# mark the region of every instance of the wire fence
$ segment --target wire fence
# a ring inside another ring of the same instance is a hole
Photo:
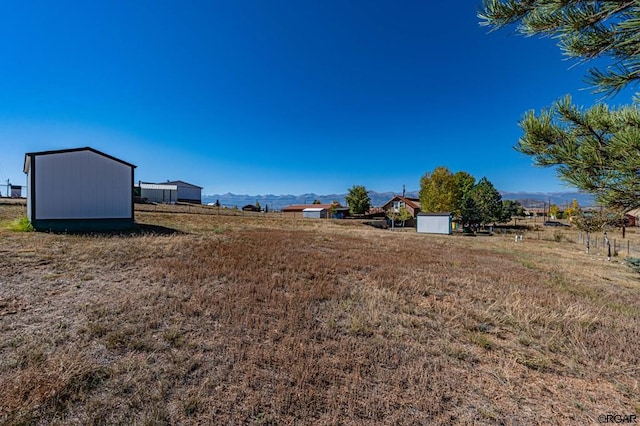
[[[583,244],[586,248],[588,244],[589,250],[595,249],[609,252],[610,251],[613,256],[617,255],[631,257],[640,257],[640,244],[637,243],[628,238],[615,237],[611,238],[607,235],[601,234],[589,234],[582,232],[578,232],[578,243]]]
[[[636,257],[640,258],[640,230],[636,227],[630,227],[626,228],[624,237],[620,229],[609,230],[609,232],[588,233],[572,228],[564,227],[555,229],[542,226],[526,226],[519,229],[507,228],[497,228],[495,232],[509,238],[520,239],[531,239],[549,241],[554,241],[560,243],[572,243],[583,246],[584,250],[593,253],[608,255],[610,250],[611,256],[632,257]]]

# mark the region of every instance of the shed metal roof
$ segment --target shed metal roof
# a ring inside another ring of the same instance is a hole
[[[117,158],[112,156],[90,147],[80,147],[82,148],[77,148],[58,150],[43,151],[37,152],[25,153],[25,160],[23,170],[24,174],[28,172],[27,165],[28,161],[26,160],[31,157],[49,155],[77,152],[85,151],[89,151],[112,160],[123,164],[136,169],[136,166],[123,160]]]
[[[203,189],[202,187],[192,184],[180,180],[176,180],[174,181],[167,181],[166,184],[171,184],[181,186],[191,187],[192,188]]]
[[[139,185],[141,189],[164,190],[172,190],[177,191],[178,187],[177,185],[159,184],[144,183],[140,183],[140,185]]]
[[[333,207],[338,207],[338,208],[342,207],[341,205],[325,204],[305,204],[301,205],[290,205],[282,209],[283,212],[299,212],[303,211],[308,208],[320,208],[327,209],[327,210]]]

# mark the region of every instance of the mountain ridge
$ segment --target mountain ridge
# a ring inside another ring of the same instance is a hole
[[[255,205],[257,201],[263,208],[267,206],[271,210],[279,210],[289,205],[296,204],[310,204],[317,200],[323,203],[331,203],[337,200],[341,205],[346,205],[345,197],[348,193],[336,194],[318,194],[312,193],[296,194],[283,194],[279,195],[271,194],[254,195],[244,194],[235,194],[227,192],[223,194],[202,195],[202,203],[207,204],[219,201],[220,205],[231,208],[235,207],[240,208],[248,204]],[[503,199],[520,201],[524,207],[542,207],[542,203],[551,204],[562,206],[570,204],[573,199],[577,199],[579,205],[584,207],[596,205],[592,195],[574,191],[556,192],[517,192],[499,191]],[[379,192],[371,190],[369,194],[373,206],[378,207],[384,204],[396,195],[401,195],[401,193],[387,192]],[[406,191],[405,196],[418,199],[418,191]]]

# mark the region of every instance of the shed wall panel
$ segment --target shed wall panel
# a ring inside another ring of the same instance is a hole
[[[448,216],[423,216],[419,215],[417,218],[417,232],[420,233],[447,234],[451,234],[451,218]]]
[[[178,198],[181,200],[192,200],[200,202],[201,200],[201,189],[183,186],[178,185]]]
[[[151,202],[162,203],[175,203],[177,200],[177,189],[167,189],[149,188],[141,187],[141,197]]]
[[[26,161],[28,161],[26,165],[27,171],[27,195],[26,193],[27,201],[27,217],[31,222],[32,218],[32,209],[31,211],[32,202],[31,204],[32,198],[31,199],[32,195],[31,172],[32,174],[31,165],[31,158],[30,158]]]
[[[305,218],[318,219],[322,219],[327,218],[327,211],[323,209],[322,210],[310,209],[309,210],[305,209],[302,213],[302,216]]]
[[[37,156],[35,164],[36,216],[37,220],[56,219],[77,219],[132,218],[132,171],[131,167],[90,151],[77,151]]]

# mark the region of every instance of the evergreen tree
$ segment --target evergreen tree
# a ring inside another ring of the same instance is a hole
[[[519,201],[513,200],[502,200],[502,215],[501,222],[508,222],[514,217],[525,217],[524,208]]]
[[[474,225],[479,225],[482,221],[482,216],[479,208],[473,196],[470,194],[464,198],[462,206],[461,215],[461,219],[464,227],[464,231],[468,231],[468,227]]]
[[[483,177],[475,186],[472,191],[471,195],[480,213],[481,223],[487,223],[501,220],[502,216],[502,199],[500,194],[486,177]]]
[[[366,188],[362,185],[355,185],[349,189],[347,194],[345,198],[351,214],[364,214],[368,212],[371,207],[371,200],[369,196]]]
[[[559,177],[563,180],[584,191],[594,194],[598,202],[610,207],[631,208],[640,205],[640,189],[638,185],[640,165],[640,156],[631,154],[640,152],[640,112],[636,106],[627,106],[613,110],[602,104],[583,110],[571,104],[571,98],[567,96],[537,115],[532,111],[526,113],[520,125],[524,132],[515,149],[533,157],[535,164],[542,166],[556,166]]]
[[[570,96],[566,96],[549,108],[537,114],[530,110],[519,124],[525,133],[515,146],[517,150],[533,157],[535,164],[542,166],[556,166],[560,178],[580,189],[594,194],[599,202],[610,207],[630,208],[640,206],[640,191],[637,184],[640,167],[640,156],[631,154],[640,151],[640,115],[637,97],[632,105],[610,108],[604,104],[598,104],[586,110],[573,105]],[[610,64],[604,69],[590,68],[588,79],[595,93],[614,95],[629,84],[636,84],[640,78],[640,10],[637,0],[586,1],[582,0],[484,0],[479,16],[482,24],[491,26],[495,29],[515,24],[520,34],[550,36],[558,39],[560,47],[567,56],[583,60],[599,58],[608,59]]]
[[[459,194],[458,207],[454,213],[460,217],[466,202],[466,198],[468,197],[476,183],[475,177],[464,171],[459,171],[454,174],[454,179],[458,188]]]

